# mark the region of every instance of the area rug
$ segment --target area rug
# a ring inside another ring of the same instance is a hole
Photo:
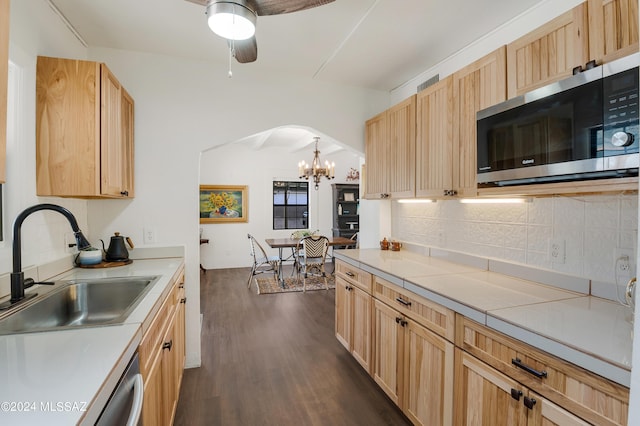
[[[256,278],[254,280],[258,294],[265,294],[289,292],[303,292],[302,277],[297,285],[296,281],[296,277],[286,277],[283,288],[280,283],[276,281],[273,275]],[[308,277],[306,281],[306,291],[325,290],[324,280],[320,277]],[[329,275],[327,278],[329,289],[335,288],[335,281],[333,276]]]

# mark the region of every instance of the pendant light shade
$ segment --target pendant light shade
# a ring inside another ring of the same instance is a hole
[[[206,13],[208,17],[208,24],[213,32],[222,37],[231,40],[244,40],[250,38],[255,34],[256,14],[244,5],[244,1],[239,1],[235,2],[231,1],[214,1],[207,6]]]

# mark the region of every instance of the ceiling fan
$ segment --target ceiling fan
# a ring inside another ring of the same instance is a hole
[[[257,45],[255,35],[256,16],[277,15],[294,12],[328,4],[336,0],[186,0],[206,7],[206,14],[208,18],[208,24],[215,33],[228,40],[231,49],[236,60],[241,63],[254,62],[257,58]]]

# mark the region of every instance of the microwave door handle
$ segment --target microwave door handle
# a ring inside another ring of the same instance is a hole
[[[138,424],[142,410],[144,391],[144,385],[142,375],[139,373],[135,375],[133,389],[134,393],[134,397],[130,414],[129,418],[126,424],[128,426],[135,426]]]

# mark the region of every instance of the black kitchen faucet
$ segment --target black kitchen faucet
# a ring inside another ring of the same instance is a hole
[[[25,289],[33,285],[35,280],[29,278],[25,280],[24,275],[21,269],[21,226],[25,219],[34,212],[42,210],[52,210],[58,212],[67,218],[74,232],[78,250],[82,250],[91,246],[80,230],[75,217],[70,211],[63,207],[53,204],[38,204],[28,208],[23,211],[16,217],[13,228],[13,271],[10,276],[11,292],[11,298],[7,307],[13,304],[25,299]]]

